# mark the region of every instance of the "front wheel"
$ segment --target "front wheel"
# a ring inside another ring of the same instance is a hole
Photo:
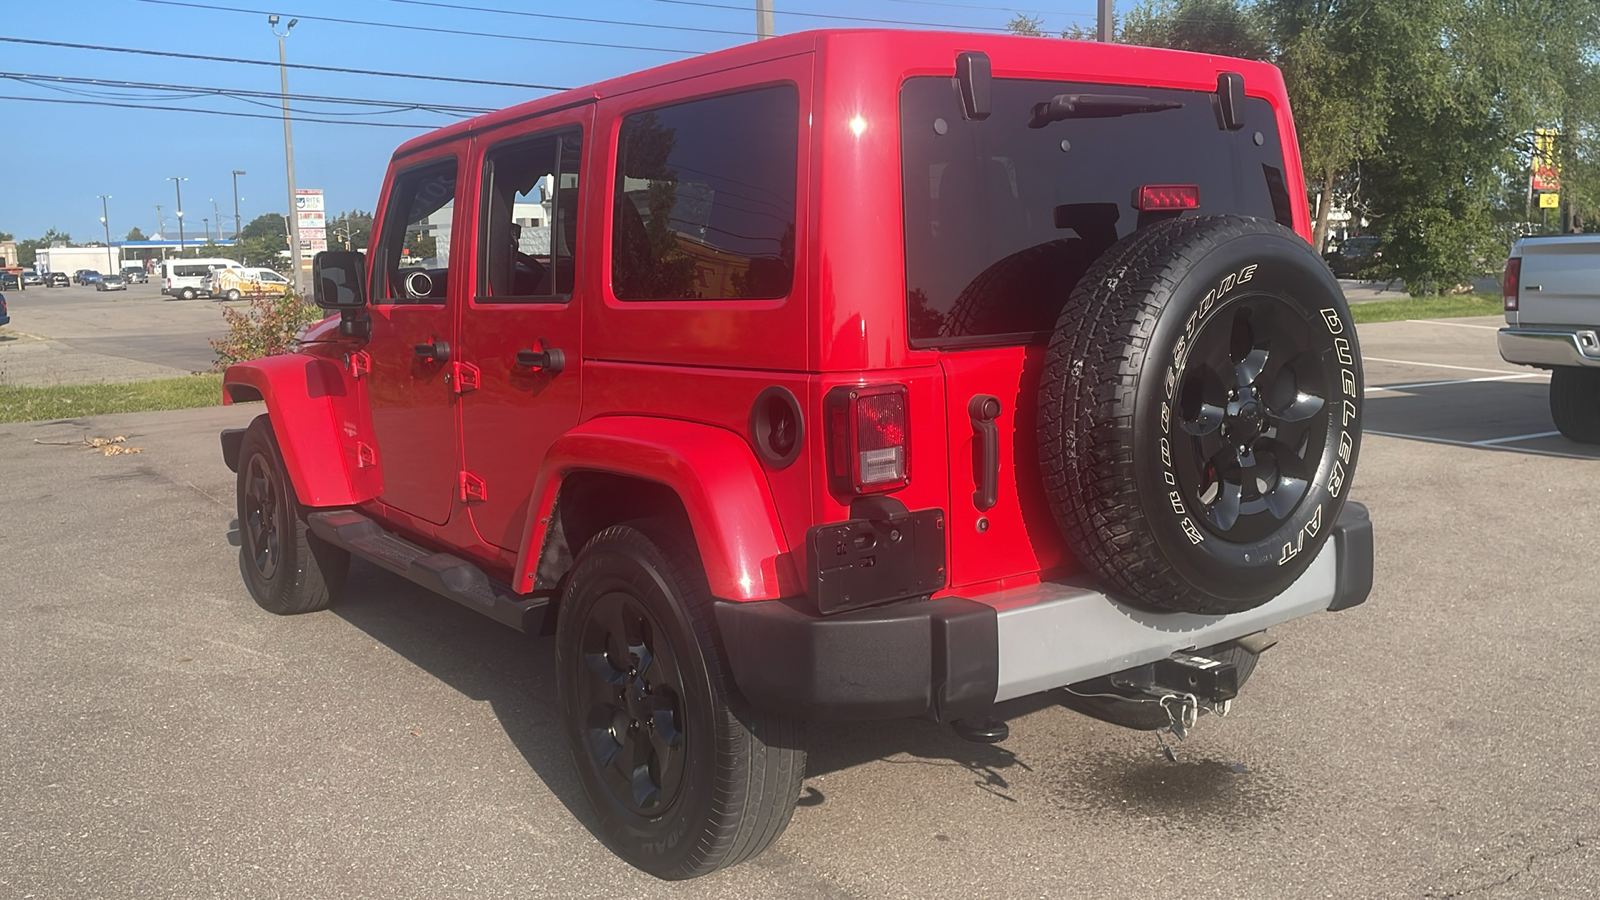
[[[253,420],[241,442],[237,477],[237,501],[241,569],[247,587],[258,605],[275,614],[288,615],[322,610],[331,604],[344,584],[349,564],[349,552],[325,543],[312,534],[296,496],[268,417],[263,415]]]
[[[598,817],[598,836],[628,863],[663,879],[691,878],[749,859],[773,843],[789,823],[804,776],[804,752],[799,721],[749,709],[733,687],[715,637],[712,600],[697,558],[657,522],[608,527],[587,544],[575,564],[560,610],[556,642],[558,686],[570,750],[585,792]]]

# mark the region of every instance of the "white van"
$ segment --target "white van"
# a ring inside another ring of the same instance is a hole
[[[238,269],[243,267],[238,261],[216,258],[212,259],[169,259],[162,262],[162,294],[187,300],[207,295],[204,281],[213,268],[225,268]]]

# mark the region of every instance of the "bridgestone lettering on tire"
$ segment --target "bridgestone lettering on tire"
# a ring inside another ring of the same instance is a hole
[[[1076,286],[1062,312],[1047,355],[1040,393],[1041,465],[1048,499],[1066,540],[1122,600],[1156,610],[1223,615],[1261,605],[1291,585],[1317,556],[1346,500],[1359,452],[1362,397],[1360,353],[1348,308],[1336,280],[1301,238],[1273,222],[1238,215],[1174,220],[1134,233],[1109,249]]]
[[[664,879],[691,878],[754,857],[779,837],[791,819],[804,775],[803,735],[798,720],[749,709],[733,686],[718,645],[709,590],[695,555],[675,537],[676,528],[654,521],[606,528],[588,543],[577,559],[559,610],[556,646],[558,688],[569,746],[582,786],[598,818],[597,835],[630,864]]]

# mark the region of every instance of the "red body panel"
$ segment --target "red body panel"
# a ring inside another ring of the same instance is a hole
[[[945,509],[951,591],[969,593],[984,585],[1016,585],[1076,569],[1038,489],[1033,404],[1041,348],[924,351],[909,347],[899,117],[900,89],[908,77],[954,75],[956,53],[976,49],[989,55],[994,78],[1037,78],[1212,91],[1221,72],[1241,72],[1247,95],[1266,99],[1277,118],[1294,229],[1309,238],[1304,186],[1282,76],[1271,65],[1206,55],[1034,38],[926,32],[840,31],[790,35],[672,64],[486,115],[409,141],[396,152],[377,217],[382,223],[397,171],[453,153],[460,160],[447,305],[373,307],[370,386],[335,363],[303,354],[232,367],[225,382],[254,386],[267,400],[303,501],[312,506],[362,504],[399,531],[478,561],[521,592],[531,589],[551,507],[565,475],[582,470],[607,471],[659,482],[676,491],[689,515],[714,594],[728,599],[754,600],[801,594],[806,532],[814,525],[848,519],[850,497],[831,494],[826,478],[823,397],[836,385],[898,383],[909,386],[909,484],[891,495],[910,509]],[[612,194],[622,116],[698,97],[786,82],[800,92],[794,283],[789,296],[778,300],[623,302],[611,291]],[[477,281],[479,168],[488,144],[574,122],[585,126],[576,292],[567,305],[478,305],[471,298]],[[804,417],[803,451],[794,463],[779,470],[760,460],[750,444],[749,412],[758,393],[776,384],[798,397]],[[975,508],[974,435],[965,404],[980,392],[1002,401],[1000,501],[987,512]],[[446,339],[479,373],[479,388],[458,396],[436,368],[416,365],[411,344]],[[507,363],[539,339],[567,351],[567,370],[557,376],[519,377]],[[487,500],[462,501],[457,480],[462,469],[484,478]],[[373,440],[380,469],[358,469],[355,442]]]
[[[262,396],[272,421],[280,425],[274,430],[300,503],[313,507],[353,505],[373,498],[381,489],[380,470],[374,466],[363,466],[357,456],[359,442],[365,435],[365,416],[363,392],[337,360],[303,353],[268,357],[230,366],[224,373],[224,384],[248,387]],[[231,400],[232,394],[225,390],[225,399]]]
[[[731,431],[688,422],[629,416],[612,416],[588,421],[559,438],[546,456],[535,490],[530,523],[530,553],[520,562],[513,587],[522,591],[530,590],[539,540],[532,534],[549,517],[562,479],[573,472],[593,470],[628,475],[665,484],[683,501],[713,595],[727,599],[758,600],[792,596],[801,591],[760,467],[743,438]]]

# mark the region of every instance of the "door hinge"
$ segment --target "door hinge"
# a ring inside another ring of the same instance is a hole
[[[348,359],[349,369],[352,377],[360,379],[363,375],[370,374],[371,368],[370,355],[363,350],[349,354]]]
[[[458,361],[451,364],[453,377],[451,381],[455,393],[462,394],[478,389],[480,385],[480,371],[477,366],[471,363]]]
[[[465,501],[475,500],[482,501],[487,500],[486,484],[483,479],[470,472],[463,470],[459,472],[460,500]]]
[[[376,454],[374,449],[369,445],[363,442],[356,442],[356,449],[358,468],[364,468],[376,466]]]

